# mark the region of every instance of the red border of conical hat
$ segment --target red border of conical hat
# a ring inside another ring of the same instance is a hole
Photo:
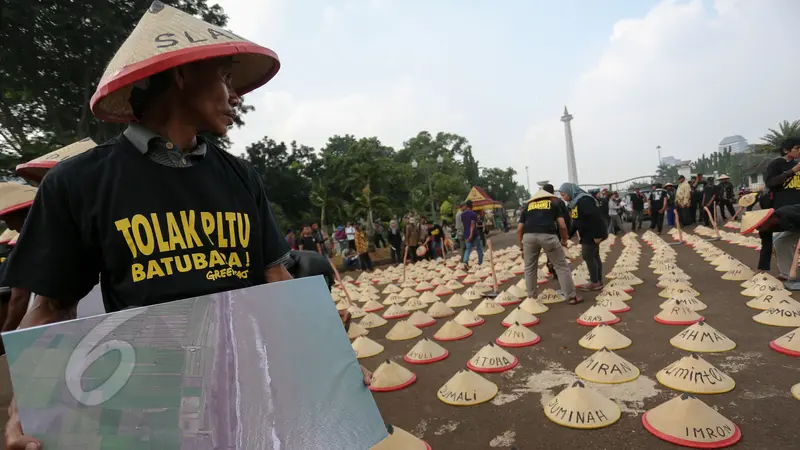
[[[387,313],[393,306],[397,306],[397,307],[402,309],[403,308],[398,305],[394,304],[389,306],[385,312],[381,315],[382,318],[387,320],[404,318],[409,316],[411,313],[408,311],[404,310],[398,314],[396,315],[387,315]]]
[[[15,170],[18,175],[27,180],[37,183],[41,181],[46,173],[58,163],[77,155],[97,146],[97,145],[92,139],[87,137],[81,140],[16,166]]]
[[[476,327],[485,323],[485,319],[481,316],[468,309],[464,309],[451,320],[455,321],[456,318],[465,311],[473,312],[480,320],[480,321],[468,324],[459,324],[461,325],[468,328]]]
[[[585,322],[580,318],[587,311],[585,311],[576,319],[576,323],[585,326],[596,326],[600,324],[610,325],[615,324],[621,321],[620,317],[614,317],[616,318],[609,321],[597,322]],[[609,313],[614,314],[610,310]]]
[[[2,216],[31,206],[36,195],[37,188],[24,184],[9,182],[0,182],[0,216]]]
[[[153,2],[136,27],[119,49],[104,73],[96,90],[90,101],[90,108],[95,116],[105,121],[116,122],[129,122],[135,120],[131,111],[114,111],[114,108],[106,108],[104,102],[113,94],[159,72],[185,64],[202,60],[226,56],[257,57],[264,71],[245,85],[235,86],[236,92],[241,96],[261,86],[273,78],[280,68],[280,63],[277,56],[272,50],[250,42],[177,9],[159,2]],[[124,50],[131,53],[135,51],[137,44],[142,44],[152,37],[144,32],[136,33],[142,23],[160,21],[166,23],[160,31],[185,31],[176,27],[177,18],[185,18],[186,22],[198,26],[198,21],[222,36],[228,37],[231,41],[222,43],[198,45],[160,53],[156,50],[153,55],[129,64],[124,63],[129,59],[119,55],[120,51]],[[118,57],[124,59],[117,69],[110,66]],[[124,102],[129,102],[126,96]],[[129,43],[132,38],[136,40]]]
[[[410,371],[412,377],[408,381],[399,385],[390,387],[375,387],[371,385],[369,386],[369,390],[373,392],[390,392],[400,390],[411,385],[417,380],[417,375]],[[388,360],[381,364],[381,366],[387,363],[394,364],[398,364]],[[403,366],[398,365],[399,368]],[[402,369],[408,370],[404,368]]]
[[[408,358],[407,353],[403,357],[404,361],[411,364],[418,364],[422,365],[425,364],[429,364],[444,360],[449,356],[449,352],[446,348],[445,353],[438,357],[432,358],[428,360],[413,360]],[[427,338],[422,338],[429,341],[431,340]],[[409,352],[414,348],[412,347]]]
[[[6,244],[10,242],[14,237],[18,235],[18,232],[15,231],[11,229],[6,229],[6,230],[1,233],[3,234],[0,234],[0,244]]]
[[[768,220],[774,212],[773,207],[768,209],[748,212],[744,214],[741,220],[741,225],[740,234],[747,234],[751,232]]]
[[[536,333],[536,338],[532,341],[524,343],[507,343],[500,340],[500,337],[496,338],[495,341],[496,344],[502,347],[509,348],[518,348],[530,346],[537,344],[541,341],[541,337]]]
[[[471,361],[476,355],[482,351],[486,347],[482,347],[476,354],[467,361],[466,366],[471,370],[475,372],[482,373],[498,373],[507,371],[517,366],[519,362],[518,358],[512,354],[513,359],[510,363],[504,366],[500,367],[487,368],[483,368],[472,365]],[[498,344],[491,342],[487,345],[500,347],[501,351],[508,353]]]
[[[647,420],[647,416],[650,411],[646,411],[642,416],[642,423],[646,430],[658,438],[671,443],[689,448],[710,449],[715,449],[728,447],[733,445],[740,441],[742,436],[740,428],[736,424],[731,421],[735,428],[734,434],[729,438],[725,440],[717,442],[706,442],[708,443],[690,441],[667,435],[654,428]],[[685,393],[680,395],[686,395],[694,397],[692,394]]]
[[[362,310],[368,313],[372,313],[383,310],[385,307],[378,302],[375,303],[378,303],[380,306],[380,308],[369,308],[369,309],[362,307]]]
[[[783,354],[790,356],[796,357],[800,357],[800,351],[795,351],[781,346],[777,344],[777,340],[791,333],[795,333],[797,335],[794,337],[800,340],[800,328],[797,328],[782,335],[774,340],[771,341],[769,345],[771,349]]]
[[[428,327],[433,325],[438,321],[434,318],[431,318],[431,321],[422,323],[423,324],[411,324],[419,328],[423,328]],[[411,314],[411,315],[416,314],[414,313],[420,312],[427,315],[424,311],[418,310]]]
[[[658,317],[658,315],[654,316],[654,320],[660,324],[673,325],[692,325],[701,321],[705,321],[705,317],[698,314],[699,318],[695,320],[687,321],[667,321]],[[697,314],[696,310],[691,312]],[[661,314],[661,312],[658,313]]]

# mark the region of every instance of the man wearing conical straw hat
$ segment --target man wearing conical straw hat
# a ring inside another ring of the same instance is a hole
[[[528,297],[534,298],[537,285],[538,263],[540,252],[544,251],[558,276],[561,289],[570,304],[576,304],[582,301],[577,295],[570,269],[564,250],[567,245],[568,234],[564,213],[556,196],[542,189],[535,194],[525,205],[517,229],[517,237],[523,250],[525,266],[525,279]]]
[[[275,52],[155,0],[108,65],[89,104],[94,115],[103,120],[130,124],[121,136],[56,165],[42,181],[22,231],[22,237],[7,261],[3,283],[37,292],[36,305],[22,321],[23,328],[71,319],[76,303],[94,287],[100,274],[104,305],[108,312],[238,289],[292,278],[286,266],[293,258],[278,226],[259,176],[250,166],[217,147],[200,133],[226,134],[242,95],[267,83],[277,72],[280,65]],[[29,443],[37,445],[33,438],[23,436],[13,402],[6,430],[6,448],[24,448]]]

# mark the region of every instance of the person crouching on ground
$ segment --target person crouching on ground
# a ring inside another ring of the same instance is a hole
[[[599,251],[599,244],[608,237],[607,228],[601,215],[599,203],[596,199],[573,183],[563,183],[559,190],[562,197],[566,202],[571,212],[571,217],[574,223],[574,232],[578,232],[582,250],[582,256],[587,265],[591,283],[580,287],[585,291],[600,291],[603,286],[603,278],[602,263]]]
[[[557,275],[561,290],[571,305],[583,301],[577,295],[570,269],[564,250],[567,245],[569,235],[563,210],[559,206],[559,201],[555,195],[541,189],[525,204],[517,230],[517,235],[520,245],[523,249],[525,278],[528,298],[535,298],[537,283],[539,253],[543,250]]]

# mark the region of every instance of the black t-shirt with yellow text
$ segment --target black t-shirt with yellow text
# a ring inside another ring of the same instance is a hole
[[[770,180],[790,170],[797,164],[796,160],[787,160],[782,157],[774,160],[768,165],[765,175],[765,181],[768,187],[772,190],[774,198],[774,208],[778,208],[785,206],[800,204],[800,173],[795,173],[789,176],[779,185],[775,186],[771,186]]]
[[[529,201],[523,209],[521,220],[523,224],[523,233],[529,233],[558,234],[557,217],[563,217],[561,209],[558,202],[555,198],[545,198]]]
[[[441,242],[443,238],[443,231],[441,227],[437,224],[433,224],[428,230],[428,233],[432,240],[436,241],[437,242]]]
[[[97,282],[99,273],[106,312],[111,312],[134,306],[143,306],[247,287],[264,283],[264,268],[287,253],[289,248],[276,223],[258,175],[244,163],[209,142],[206,157],[194,166],[177,169],[161,165],[145,157],[122,135],[109,142],[61,163],[49,172],[41,184],[22,231],[24,236],[10,256],[4,280],[8,285],[22,287],[41,295],[75,303],[87,294]]]

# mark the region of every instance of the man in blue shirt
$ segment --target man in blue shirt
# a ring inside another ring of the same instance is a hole
[[[465,204],[466,208],[461,215],[465,239],[465,249],[462,261],[466,265],[468,262],[473,247],[477,252],[478,256],[478,265],[482,264],[483,260],[483,251],[477,225],[478,221],[478,215],[472,210],[473,204],[471,200],[467,200]]]

